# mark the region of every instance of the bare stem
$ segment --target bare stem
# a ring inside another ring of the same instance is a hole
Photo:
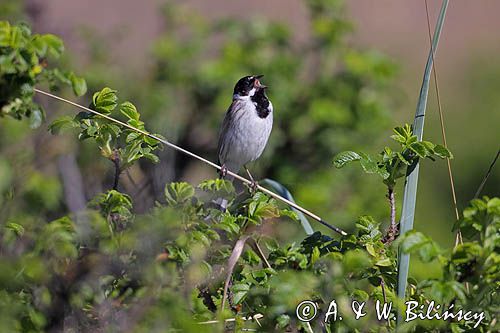
[[[121,172],[120,163],[120,158],[119,154],[117,150],[116,149],[113,153],[112,159],[111,160],[113,163],[115,167],[115,172],[113,186],[113,190],[117,190],[120,176]]]
[[[266,267],[267,268],[272,268],[265,255],[259,245],[257,241],[258,240],[252,239],[250,243],[250,245],[252,248],[257,254],[261,259]]]
[[[391,187],[389,187],[388,192],[388,197],[390,205],[390,214],[391,228],[395,228],[396,226],[396,213],[395,200],[394,189]]]
[[[382,276],[381,277],[381,286],[384,302],[384,303],[388,303],[387,302],[385,287],[385,282]]]
[[[387,231],[387,233],[382,240],[382,242],[386,244],[390,244],[396,237],[398,233],[398,227],[396,223],[396,210],[395,197],[394,188],[390,186],[388,188],[388,192],[387,197],[389,201],[390,209],[390,225]]]

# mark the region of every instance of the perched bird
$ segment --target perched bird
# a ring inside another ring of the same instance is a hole
[[[219,162],[222,166],[221,173],[221,177],[225,177],[228,169],[236,174],[243,166],[253,183],[251,187],[255,188],[257,184],[250,173],[246,165],[258,159],[264,150],[271,132],[273,123],[273,107],[271,102],[267,97],[265,92],[267,87],[259,82],[263,75],[255,75],[242,77],[236,84],[234,89],[232,102],[226,114],[221,127],[218,146],[218,154]]]

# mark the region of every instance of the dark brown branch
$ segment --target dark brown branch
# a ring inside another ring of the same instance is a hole
[[[113,153],[113,155],[111,159],[115,167],[114,181],[113,184],[113,190],[117,190],[119,179],[121,173],[120,162],[120,156],[118,150],[114,150]]]

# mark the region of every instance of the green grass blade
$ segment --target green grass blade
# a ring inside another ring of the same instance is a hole
[[[431,49],[429,53],[425,69],[416,112],[413,125],[413,130],[418,139],[422,141],[427,101],[434,56],[437,48],[443,25],[448,5],[448,0],[444,0],[442,4],[433,37]],[[413,228],[414,217],[415,213],[416,199],[419,169],[418,161],[416,164],[408,167],[404,191],[403,204],[400,225],[400,236]],[[397,294],[400,299],[404,301],[409,267],[410,255],[403,253],[400,248],[398,259],[398,287]],[[402,318],[398,313],[398,323],[400,323]]]
[[[285,198],[295,203],[293,197],[287,188],[280,183],[271,179],[265,179],[259,183],[267,185],[271,187],[273,191]],[[303,213],[297,210],[292,207],[292,209],[298,216],[300,220],[302,226],[306,234],[309,235],[313,234],[314,232],[309,222]]]

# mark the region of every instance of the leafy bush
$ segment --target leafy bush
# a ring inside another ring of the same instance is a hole
[[[19,119],[27,116],[30,120],[30,126],[34,128],[40,126],[44,115],[42,108],[33,102],[34,84],[46,82],[53,88],[60,82],[71,86],[75,94],[79,96],[85,94],[87,88],[85,80],[76,76],[73,72],[62,71],[57,68],[48,68],[50,60],[59,58],[63,52],[64,48],[63,42],[56,36],[51,34],[32,34],[30,28],[25,24],[12,25],[6,21],[0,21],[0,84],[2,88],[0,92],[0,117],[9,116]]]
[[[433,301],[460,309],[484,311],[484,319],[476,328],[473,321],[412,321],[402,326],[400,331],[429,331],[486,332],[495,329],[498,308],[500,199],[487,197],[473,200],[455,227],[463,231],[466,242],[452,250],[443,250],[422,232],[410,232],[393,242],[397,229],[384,232],[375,218],[366,215],[358,218],[352,234],[338,239],[316,232],[293,244],[269,236],[265,229],[274,224],[282,228],[299,223],[296,214],[261,193],[237,193],[231,183],[220,179],[206,180],[195,186],[185,182],[168,183],[164,188],[164,200],[144,215],[135,213],[133,196],[118,190],[119,174],[143,160],[157,161],[158,141],[104,117],[84,112],[76,116],[56,118],[49,127],[54,135],[68,129],[77,129],[79,138],[95,144],[102,156],[113,162],[115,178],[114,187],[97,194],[80,213],[53,217],[48,223],[40,214],[17,214],[2,221],[0,235],[0,327],[2,331],[36,332],[65,330],[82,331],[234,331],[251,328],[261,331],[306,331],[323,329],[327,331],[394,331],[395,321],[378,321],[373,311],[357,321],[351,314],[351,300],[366,302],[369,308],[377,301],[402,303],[395,297],[397,248],[416,255],[426,262],[438,262],[443,273],[440,277],[410,282],[408,297],[424,305]],[[399,143],[398,149],[385,148],[377,159],[363,153],[345,152],[335,156],[335,165],[340,167],[349,162],[359,161],[366,172],[378,174],[390,192],[403,175],[404,167],[424,158],[450,157],[451,153],[442,147],[426,141],[417,142],[409,126],[395,128],[394,140]],[[13,73],[1,72],[0,85],[8,105],[19,98],[22,108],[8,107],[6,114],[20,119],[39,109],[32,101],[33,87],[43,76],[17,67]],[[145,125],[137,108],[129,102],[119,103],[115,90],[104,88],[93,95],[91,109],[115,118],[122,117],[127,124],[145,131]],[[332,47],[346,26],[323,1],[310,1],[310,8],[315,17],[314,30],[318,41]],[[347,93],[347,99],[355,104],[354,110],[378,108],[366,101],[358,89],[366,64],[357,54],[347,53],[346,60],[350,65],[349,79],[336,81]],[[320,78],[308,93],[320,95],[308,100],[307,107],[317,112],[336,108],[329,96],[330,78],[318,74]],[[302,300],[311,300],[320,307],[320,316],[309,324],[298,321],[295,308]],[[24,43],[0,47],[1,56],[41,52],[30,48],[35,39],[25,31]],[[331,300],[336,300],[344,319],[324,324],[323,320]],[[45,205],[39,176],[26,193]],[[318,115],[317,129],[329,137],[328,118]],[[286,45],[286,39],[275,26],[272,45]],[[229,200],[228,210],[220,211],[212,202],[222,196]],[[317,142],[325,157],[334,154],[327,141]],[[25,28],[4,27],[10,39]],[[207,79],[216,74],[222,62],[208,70]],[[391,221],[395,224],[395,204],[390,200]],[[45,190],[57,196],[61,189],[53,185]],[[10,74],[15,82],[22,82],[19,87],[5,83]],[[298,138],[294,149],[305,145],[306,137]],[[326,46],[323,61],[333,51]],[[54,70],[44,75],[60,79]],[[169,63],[174,74],[181,67]],[[346,128],[357,131],[354,120]],[[374,75],[386,67],[375,66]],[[85,86],[82,81],[76,81],[76,88]],[[299,156],[308,157],[308,152],[299,152]],[[39,60],[29,63],[32,70]],[[48,201],[49,209],[58,202]],[[287,100],[283,104],[300,102]],[[397,314],[394,306],[391,316]]]

